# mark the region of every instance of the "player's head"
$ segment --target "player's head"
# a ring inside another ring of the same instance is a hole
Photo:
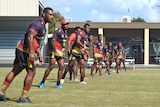
[[[84,30],[88,35],[90,31],[90,26],[87,22],[85,25],[84,23]]]
[[[121,47],[122,47],[122,43],[120,42],[118,42],[118,46]]]
[[[93,35],[94,34],[90,33],[89,34],[88,40],[91,42],[93,39]]]
[[[76,33],[80,31],[81,31],[81,27],[77,26],[76,26],[74,30],[75,32]]]
[[[65,19],[64,18],[61,22],[62,29],[68,29],[68,26],[69,22]]]
[[[108,42],[108,46],[112,47],[110,46],[112,46],[112,42]]]
[[[48,7],[47,7],[43,9],[42,17],[44,18],[45,23],[49,22],[50,24],[53,20],[54,16],[54,12],[52,8]]]
[[[102,34],[98,34],[98,40],[101,41],[102,41]]]

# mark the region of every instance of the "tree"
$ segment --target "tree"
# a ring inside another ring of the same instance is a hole
[[[139,17],[135,18],[135,16],[132,20],[132,22],[147,22],[145,20]]]
[[[54,15],[54,20],[51,24],[50,22],[48,28],[49,26],[49,32],[48,33],[50,34],[54,32],[55,30],[55,23],[58,22],[59,22],[65,18],[60,14],[60,13],[56,11]]]

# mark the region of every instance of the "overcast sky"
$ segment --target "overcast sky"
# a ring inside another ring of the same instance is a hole
[[[57,11],[63,15],[66,19],[72,19],[73,22],[83,22],[87,20],[91,20],[93,22],[122,22],[123,20],[123,16],[129,16],[137,18],[138,17],[143,18],[145,21],[150,22],[160,22],[160,0],[41,0],[45,7],[51,7],[56,11]]]

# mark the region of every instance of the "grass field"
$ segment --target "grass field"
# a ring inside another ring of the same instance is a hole
[[[87,84],[88,85],[81,84],[77,82],[73,82],[69,81],[68,74],[63,85],[64,89],[56,89],[52,87],[54,87],[56,83],[57,69],[54,69],[49,76],[45,84],[45,88],[44,89],[40,89],[37,87],[43,75],[45,68],[37,68],[37,73],[34,79],[33,84],[29,93],[29,97],[33,103],[29,104],[20,104],[16,102],[21,94],[22,89],[23,85],[23,80],[25,76],[26,72],[24,71],[16,77],[10,86],[7,91],[6,96],[12,100],[5,102],[0,102],[0,107],[159,107],[160,105],[160,70],[128,70],[126,73],[123,69],[121,73],[122,74],[117,74],[113,71],[111,76],[104,75],[103,77],[96,76],[92,77],[89,76],[90,70],[91,69],[86,69],[86,76],[88,77]],[[10,68],[0,68],[0,83],[1,85],[3,81],[8,72],[12,69]],[[103,69],[104,73],[105,69]]]

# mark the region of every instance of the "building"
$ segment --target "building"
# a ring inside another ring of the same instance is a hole
[[[44,7],[44,5],[38,0],[0,0],[0,63],[13,63],[14,58],[15,54],[15,48],[17,44],[17,43],[24,35],[26,29],[29,25],[33,19],[39,16]]]
[[[145,64],[143,65],[155,64],[159,63],[160,53],[160,23],[152,23],[136,22],[132,23],[123,22],[117,23],[97,22],[88,22],[91,26],[91,33],[95,35],[95,36],[98,34],[103,34],[103,41],[104,45],[107,41],[111,41],[114,45],[115,44],[118,42],[122,42],[123,46],[124,46],[127,57],[134,57],[135,59],[135,63],[138,64]],[[69,26],[69,33],[71,33],[76,25],[77,26],[83,27],[83,26],[86,22],[72,22]],[[57,22],[56,27],[60,27],[60,24],[58,23]],[[92,50],[90,54],[92,55]]]

